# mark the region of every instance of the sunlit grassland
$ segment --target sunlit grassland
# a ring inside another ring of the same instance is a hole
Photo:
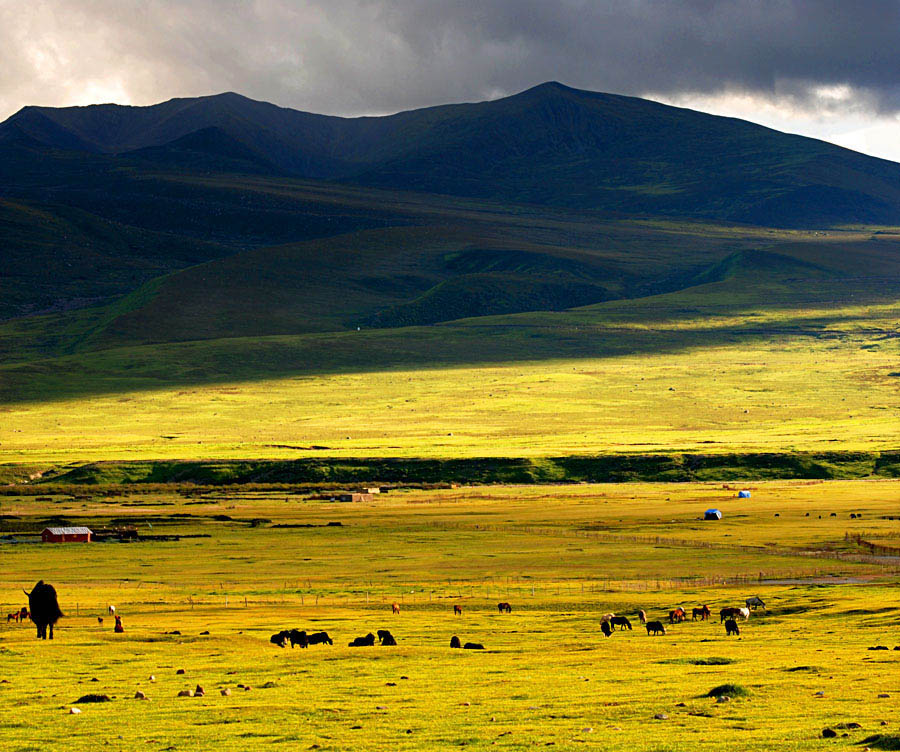
[[[0,407],[0,461],[48,463],[105,459],[279,457],[327,456],[414,457],[533,456],[574,453],[642,451],[780,451],[830,449],[868,450],[900,447],[900,384],[895,305],[855,311],[851,307],[827,321],[821,308],[799,313],[805,330],[789,317],[779,321],[771,309],[705,324],[688,312],[659,322],[645,311],[639,321],[596,324],[596,311],[506,317],[503,323],[313,336],[233,340],[108,351],[22,367],[13,377],[22,398]],[[404,367],[421,349],[446,355],[447,363],[422,367]],[[53,396],[46,384],[59,384],[56,398],[26,399],[32,383]],[[568,357],[541,358],[545,336]],[[370,367],[359,361],[355,341],[373,356]],[[74,379],[89,393],[66,397]],[[467,348],[485,363],[465,364]],[[337,361],[346,372],[328,372]],[[756,325],[769,333],[743,331]]]
[[[235,488],[187,498],[171,493],[91,499],[0,497],[3,525],[39,529],[51,516],[95,525],[129,517],[143,533],[206,533],[212,537],[177,541],[53,546],[1,543],[0,603],[8,610],[21,603],[21,589],[41,577],[57,585],[65,614],[53,643],[35,641],[31,627],[0,624],[0,699],[0,747],[30,750],[39,734],[44,748],[94,749],[108,740],[112,748],[241,749],[261,746],[332,749],[523,748],[552,743],[561,748],[657,750],[692,747],[757,749],[819,749],[821,728],[847,722],[863,724],[848,740],[856,742],[875,733],[895,733],[898,653],[866,651],[869,646],[899,644],[897,562],[836,557],[860,554],[844,537],[849,532],[895,540],[900,533],[896,516],[897,482],[754,483],[749,501],[719,484],[645,484],[505,487],[393,492],[367,505],[309,501],[285,492],[247,493]],[[657,619],[675,605],[735,605],[751,594],[760,594],[770,607],[743,624],[741,639],[727,639],[718,621],[671,626],[667,637],[649,638],[640,628],[605,639],[598,630],[599,615],[610,610],[634,617],[640,607]],[[328,630],[336,645],[282,650],[268,643],[270,633],[289,626]],[[349,649],[348,639],[384,627],[398,636],[398,648]],[[742,684],[750,696],[720,705],[701,695],[724,683]],[[118,636],[95,620],[113,602],[123,616],[126,632]],[[77,698],[86,693],[109,693],[112,703],[81,705],[81,716],[66,714]],[[449,650],[452,635],[486,644],[485,653]],[[709,505],[726,512],[721,523],[697,519]],[[200,683],[205,698],[176,698],[176,693]],[[276,524],[322,524],[339,520],[341,527],[275,528]],[[498,615],[497,600],[513,602],[512,615]],[[690,663],[710,658],[726,659],[713,666]],[[463,617],[453,617],[451,603],[463,604]],[[392,600],[401,604],[401,615],[390,614]],[[150,702],[130,699],[139,688]]]

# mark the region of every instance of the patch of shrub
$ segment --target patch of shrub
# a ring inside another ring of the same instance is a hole
[[[705,696],[718,698],[722,696],[735,697],[744,697],[750,694],[749,690],[741,685],[728,683],[713,687]]]
[[[859,742],[860,745],[865,745],[871,748],[883,750],[900,750],[900,735],[875,734],[866,738]]]
[[[694,658],[685,658],[667,659],[659,662],[663,664],[676,664],[687,665],[710,666],[728,665],[736,662],[736,660],[731,658],[712,656],[714,657]]]

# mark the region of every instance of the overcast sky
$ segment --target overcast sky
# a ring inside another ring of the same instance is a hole
[[[407,0],[0,0],[0,120],[27,104],[59,106],[103,102],[144,105],[175,97],[232,91],[298,109],[340,115],[379,114],[436,104],[497,98],[552,79],[580,88],[644,96],[719,114],[738,116],[784,130],[820,137],[864,152],[900,160],[900,0]]]

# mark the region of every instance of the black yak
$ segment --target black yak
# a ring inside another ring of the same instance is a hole
[[[612,632],[612,629],[610,625],[609,621],[602,621],[601,624],[601,631],[607,638],[611,636]]]
[[[450,647],[453,648],[461,648],[461,643],[458,637],[458,636],[453,635],[450,642]]]
[[[379,639],[382,646],[397,646],[396,640],[389,630],[378,630],[377,634]]]
[[[483,650],[484,646],[479,643],[468,642],[463,645],[463,649]]]
[[[349,647],[374,646],[375,642],[375,636],[373,633],[369,633],[365,636],[356,638],[348,644]]]
[[[309,645],[318,644],[326,644],[333,645],[333,641],[327,633],[323,631],[312,633],[307,635],[307,641]]]
[[[307,633],[303,630],[291,629],[288,634],[288,638],[291,644],[292,650],[297,644],[302,648],[306,648],[308,645],[308,638]]]
[[[290,634],[289,630],[284,630],[273,635],[269,638],[271,643],[283,648],[286,647],[286,642]]]
[[[646,627],[648,635],[666,635],[666,629],[662,622],[658,621],[647,621]]]
[[[726,636],[735,635],[740,635],[740,630],[737,623],[734,619],[729,619],[725,621]]]
[[[49,629],[49,639],[53,639],[53,628],[56,623],[63,615],[58,604],[57,594],[53,586],[45,583],[41,580],[36,584],[31,593],[25,592],[29,600],[29,607],[32,621],[37,625],[37,639],[48,639],[48,627]]]

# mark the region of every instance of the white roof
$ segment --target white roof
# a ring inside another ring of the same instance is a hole
[[[52,527],[46,528],[44,532],[49,532],[54,535],[67,535],[86,534],[90,534],[93,532],[87,527],[80,526],[82,527]]]

